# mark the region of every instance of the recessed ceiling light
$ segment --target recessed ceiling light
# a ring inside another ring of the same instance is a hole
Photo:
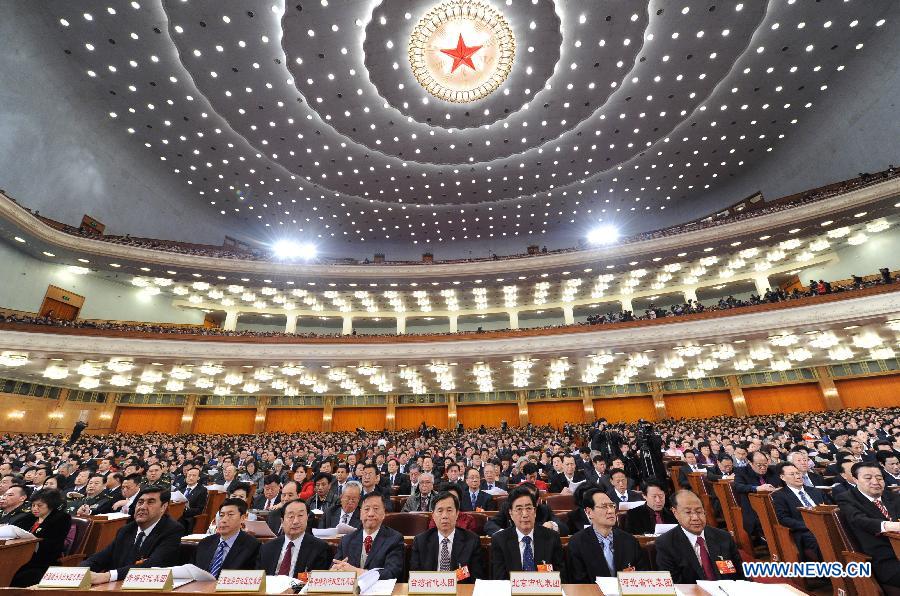
[[[48,257],[54,257],[57,256],[53,253],[47,251],[43,251],[42,255],[43,254]]]
[[[26,243],[26,240],[18,236],[15,236],[14,239],[17,242],[22,243]]]
[[[115,268],[120,268],[121,266],[120,264],[114,263],[110,263],[109,266]]]

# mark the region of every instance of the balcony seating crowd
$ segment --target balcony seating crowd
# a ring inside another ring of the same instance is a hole
[[[132,566],[165,566],[190,561],[216,574],[223,568],[256,568],[287,575],[319,568],[379,568],[381,577],[404,579],[408,570],[467,569],[470,578],[506,578],[511,570],[537,570],[537,565],[552,565],[569,583],[589,583],[627,568],[670,570],[676,583],[743,578],[742,562],[820,560],[841,562],[872,561],[874,578],[833,578],[831,588],[852,594],[894,592],[900,584],[900,568],[894,548],[900,504],[892,489],[900,484],[900,409],[867,409],[753,417],[669,420],[656,424],[565,424],[562,429],[532,426],[445,430],[421,426],[417,431],[235,435],[80,435],[13,435],[0,437],[0,521],[30,530],[53,547],[49,554],[43,547],[14,575],[13,585],[30,585],[51,563],[90,565],[95,584],[117,580]],[[341,537],[319,540],[308,529],[339,526]],[[113,521],[94,514],[113,510],[129,516]],[[186,496],[186,503],[169,502],[174,489]],[[453,549],[441,550],[447,536]],[[644,501],[631,509],[622,503]]]
[[[662,229],[635,234],[622,238],[619,242],[623,244],[656,239],[696,231],[786,210],[870,186],[897,176],[899,170],[891,164],[887,169],[874,174],[861,173],[855,178],[771,201],[755,208],[741,211],[728,210],[726,214],[707,217]],[[122,245],[187,255],[236,260],[257,261],[275,261],[280,260],[268,250],[251,248],[205,245],[165,240],[116,235],[97,234],[53,220],[23,207],[50,227],[68,234]],[[527,253],[443,260],[434,260],[429,263],[462,263],[516,259],[539,255],[558,254],[582,250],[587,247],[582,246],[551,250],[545,248],[538,253]],[[424,261],[371,261],[367,258],[361,261],[353,258],[331,258],[322,256],[312,261],[321,264],[345,264],[373,266],[384,265],[423,265]]]

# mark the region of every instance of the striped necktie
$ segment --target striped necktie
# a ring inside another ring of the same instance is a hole
[[[212,575],[218,577],[220,571],[224,562],[225,556],[225,552],[227,548],[227,544],[224,540],[220,540],[219,544],[209,570]]]

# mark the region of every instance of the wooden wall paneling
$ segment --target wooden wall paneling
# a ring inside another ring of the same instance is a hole
[[[304,431],[313,431],[318,432],[322,431],[323,415],[323,410],[319,408],[269,408],[266,413],[265,432],[283,432],[290,433]]]
[[[824,399],[817,383],[803,383],[801,384],[785,385],[766,387],[743,388],[743,393],[747,404],[749,416],[760,415],[825,410]]]
[[[448,410],[446,406],[397,406],[395,413],[396,429],[415,429],[419,427],[423,421],[428,426],[434,426],[440,429],[446,429],[448,422]]]
[[[200,434],[250,434],[254,433],[256,408],[197,408],[194,417],[192,432]]]
[[[179,432],[183,410],[179,407],[121,407],[115,431],[121,433],[127,433],[142,434],[152,432],[168,433],[175,434]]]
[[[635,422],[642,418],[649,421],[655,421],[657,417],[652,396],[633,397],[598,398],[593,400],[595,415],[599,418],[606,418],[610,423],[623,422]]]
[[[537,426],[549,425],[555,428],[561,428],[565,423],[578,424],[582,423],[584,417],[583,410],[583,404],[581,400],[575,401],[567,400],[569,401],[537,401],[529,403],[529,421],[533,424]]]
[[[703,418],[722,415],[732,416],[735,414],[731,393],[727,391],[712,391],[664,395],[668,415],[672,418]]]
[[[483,404],[461,405],[457,406],[457,420],[463,424],[466,429],[477,428],[482,425],[489,426],[500,426],[502,420],[506,420],[509,426],[519,426],[518,405],[514,403],[506,404]]]
[[[900,406],[900,375],[889,375],[845,380],[833,380],[843,403],[846,408],[883,407],[895,407]]]
[[[386,407],[354,407],[340,408],[336,407],[333,411],[332,426],[332,431],[353,431],[358,427],[370,432],[377,432],[386,428]]]

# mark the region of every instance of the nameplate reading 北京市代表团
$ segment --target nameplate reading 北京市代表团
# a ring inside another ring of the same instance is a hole
[[[123,590],[162,591],[171,591],[173,587],[172,569],[135,568],[131,568],[122,583],[121,588]]]
[[[41,579],[38,585],[41,588],[50,588],[89,589],[91,585],[90,574],[89,568],[67,567],[49,567]]]
[[[357,592],[357,576],[356,572],[350,571],[310,571],[307,583],[307,593],[331,593],[352,594]]]
[[[635,571],[631,572],[621,571],[617,575],[619,586],[619,592],[621,596],[672,596],[676,594],[675,585],[669,571]]]
[[[226,570],[222,569],[216,584],[216,592],[260,592],[265,590],[265,570]]]
[[[562,583],[559,571],[552,572],[510,572],[511,594],[518,595],[558,595],[562,594]]]
[[[457,574],[452,571],[438,571],[434,572],[426,571],[410,571],[408,582],[408,590],[409,594],[455,594],[457,587]]]

